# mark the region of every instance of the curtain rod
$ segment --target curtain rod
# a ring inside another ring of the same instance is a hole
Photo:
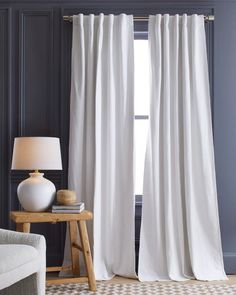
[[[148,19],[148,16],[137,16],[139,17],[134,17],[134,21],[148,21],[149,17]],[[206,22],[209,21],[214,21],[214,15],[206,15],[205,14],[204,19]],[[65,21],[72,22],[73,20],[73,16],[71,16],[65,15],[64,17],[63,15],[63,20]]]

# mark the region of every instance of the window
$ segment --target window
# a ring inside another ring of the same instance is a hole
[[[135,143],[135,195],[143,195],[143,186],[144,164],[145,159],[146,145],[149,119],[149,111],[150,89],[149,66],[148,40],[134,40],[134,65],[135,69],[134,74],[134,83],[135,87],[134,96],[134,104],[135,122],[134,127]]]

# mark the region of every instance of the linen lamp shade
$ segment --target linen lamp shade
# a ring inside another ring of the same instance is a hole
[[[34,170],[38,169],[45,170],[62,170],[62,166],[60,145],[59,138],[51,137],[19,137],[15,138],[13,152],[12,165],[11,169],[22,170]]]

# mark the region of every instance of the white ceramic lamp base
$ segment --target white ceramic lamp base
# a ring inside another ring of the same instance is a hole
[[[55,197],[56,189],[53,183],[47,179],[43,177],[44,173],[34,172],[35,173],[30,173],[30,177],[20,183],[17,190],[19,202],[26,211],[35,212],[41,212],[47,210],[51,205]]]

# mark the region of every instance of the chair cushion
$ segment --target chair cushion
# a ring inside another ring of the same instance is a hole
[[[4,273],[8,272],[33,260],[38,256],[38,252],[34,247],[26,245],[14,244],[1,244],[0,247],[0,275]]]

